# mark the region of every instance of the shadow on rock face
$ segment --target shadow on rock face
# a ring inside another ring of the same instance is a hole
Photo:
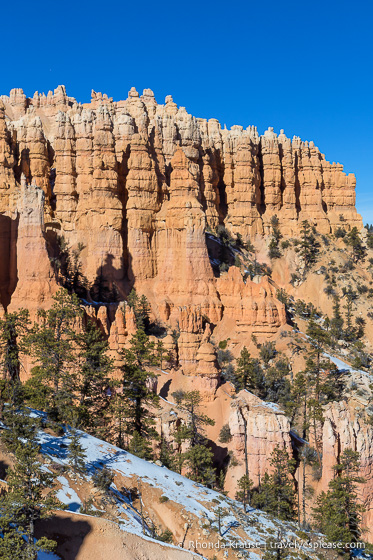
[[[56,554],[63,560],[76,560],[85,538],[92,530],[90,523],[84,520],[71,518],[67,517],[66,514],[56,515],[47,520],[43,520],[37,523],[36,530],[36,539],[45,536],[57,542]]]

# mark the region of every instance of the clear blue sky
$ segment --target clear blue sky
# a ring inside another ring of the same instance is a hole
[[[91,88],[106,93],[116,100],[126,98],[131,85],[140,91],[147,86],[154,90],[157,102],[164,102],[165,95],[172,94],[175,102],[196,116],[219,119],[224,126],[257,124],[260,133],[272,125],[277,133],[283,127],[288,136],[299,135],[304,140],[313,140],[329,160],[343,163],[346,171],[355,173],[357,178],[357,205],[365,221],[373,222],[372,170],[373,152],[372,110],[373,6],[370,1],[314,0],[310,2],[287,0],[226,1],[152,2],[140,0],[103,2],[56,1],[26,2],[2,2],[0,40],[2,56],[0,76],[0,93],[8,93],[12,87],[22,87],[30,97],[35,90],[46,92],[60,84],[66,84],[68,94],[83,102],[89,101]]]

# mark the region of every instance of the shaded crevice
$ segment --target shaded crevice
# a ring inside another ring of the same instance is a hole
[[[219,205],[218,210],[220,224],[224,222],[228,214],[228,205],[227,200],[226,185],[224,181],[225,167],[225,162],[219,149],[215,153],[216,166],[216,170],[218,174],[218,183],[217,187],[219,196]]]
[[[18,282],[17,243],[18,234],[19,216],[15,219],[0,214],[0,293],[0,302],[4,309],[6,310],[11,301],[11,297],[15,290]]]
[[[262,153],[261,148],[261,144],[259,144],[258,156],[259,164],[259,169],[260,183],[259,187],[260,197],[260,202],[257,206],[258,213],[259,213],[261,217],[265,212],[266,208],[265,198],[264,179],[264,171]]]
[[[283,158],[284,154],[283,153],[283,149],[281,144],[279,144],[279,149],[280,169],[281,173],[280,192],[281,199],[280,202],[280,210],[282,209],[283,205],[284,192],[286,187],[284,176]]]
[[[128,249],[128,226],[127,213],[128,191],[126,187],[126,181],[129,170],[128,167],[128,162],[130,155],[130,145],[128,145],[126,151],[122,153],[122,159],[117,161],[117,185],[116,187],[118,199],[120,200],[122,211],[122,222],[120,231],[122,239],[123,252],[122,259],[124,276],[126,275],[129,264]]]
[[[295,204],[298,217],[301,210],[300,193],[299,171],[299,156],[295,151],[294,156],[294,162],[295,184]]]

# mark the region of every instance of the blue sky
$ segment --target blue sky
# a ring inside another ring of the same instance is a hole
[[[372,115],[373,58],[372,3],[367,1],[315,0],[311,2],[263,0],[198,2],[194,0],[187,3],[138,1],[86,2],[61,1],[32,3],[20,1],[15,4],[8,2],[2,4],[0,93],[8,93],[12,87],[22,87],[27,95],[56,88],[58,84],[66,84],[68,94],[82,101],[89,101],[91,88],[118,99],[126,98],[130,87],[153,89],[158,102],[163,102],[166,95],[171,94],[178,105],[185,106],[190,113],[205,118],[215,117],[228,126],[256,124],[260,133],[272,125],[277,133],[283,127],[288,136],[298,135],[304,140],[313,140],[329,160],[343,163],[346,171],[355,173],[357,178],[357,205],[365,221],[373,222],[372,169],[373,150]]]

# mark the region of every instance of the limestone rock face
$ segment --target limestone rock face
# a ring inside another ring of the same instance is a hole
[[[269,458],[273,450],[278,446],[291,454],[290,423],[284,413],[276,407],[272,407],[247,391],[241,391],[231,405],[231,411],[228,424],[232,436],[231,449],[237,461],[236,465],[228,469],[225,486],[229,490],[236,488],[237,482],[245,473],[245,437],[247,441],[249,475],[256,487],[266,471],[270,471]]]
[[[109,283],[116,282],[119,288],[127,277],[132,283],[156,277],[162,272],[165,251],[181,242],[181,219],[187,240],[192,229],[195,239],[190,247],[201,244],[205,226],[213,228],[223,222],[232,233],[248,237],[268,232],[271,217],[277,213],[283,235],[295,235],[302,220],[309,219],[324,233],[338,227],[342,214],[344,227],[361,226],[361,219],[355,209],[355,178],[344,174],[341,164],[330,164],[312,142],[303,142],[297,137],[288,139],[282,130],[278,136],[271,128],[260,137],[255,126],[222,129],[216,118],[208,120],[192,117],[168,95],[165,104],[157,104],[152,91],[146,88],[141,96],[133,87],[126,100],[115,102],[105,94],[92,91],[92,102],[83,105],[67,95],[64,86],[59,86],[55,91],[27,98],[20,88],[0,97],[5,110],[0,109],[0,175],[12,186],[24,172],[28,183],[34,182],[45,191],[48,228],[56,234],[63,235],[70,244],[83,243],[86,248],[82,255],[85,275],[91,280],[105,265]],[[208,281],[208,261],[197,254],[195,259],[200,261],[200,274]]]
[[[210,342],[203,342],[199,348],[196,357],[198,364],[196,375],[198,376],[201,387],[201,392],[205,397],[206,400],[213,399],[214,395],[219,383],[219,367],[218,365],[214,347]]]
[[[148,88],[140,95],[134,87],[129,92],[127,99],[117,102],[102,93],[92,91],[91,103],[81,104],[67,94],[63,85],[46,95],[39,93],[27,98],[20,88],[0,97],[0,255],[6,265],[0,271],[1,304],[6,308],[14,291],[12,306],[19,300],[22,278],[40,278],[40,286],[50,278],[50,265],[44,260],[39,270],[29,271],[30,264],[15,257],[21,251],[21,241],[39,254],[45,244],[44,235],[53,254],[58,238],[62,236],[72,251],[79,246],[82,272],[90,285],[100,283],[123,301],[133,286],[150,299],[154,315],[181,333],[175,351],[185,371],[196,369],[206,321],[218,325],[223,316],[232,319],[238,332],[272,334],[286,321],[284,306],[275,297],[275,288],[264,278],[259,282],[243,281],[238,270],[233,267],[219,278],[215,277],[206,244],[206,231],[223,223],[232,234],[240,233],[245,238],[269,234],[271,219],[276,213],[283,236],[297,234],[301,221],[307,218],[323,232],[330,232],[339,225],[341,214],[344,218],[343,227],[362,226],[361,218],[355,211],[355,178],[344,174],[341,164],[330,164],[312,143],[287,138],[283,131],[278,135],[270,128],[261,137],[254,126],[222,129],[217,119],[207,120],[191,116],[169,96],[159,105]],[[18,227],[14,221],[17,204],[29,196],[35,196],[35,186],[44,191],[44,209],[40,218],[39,206],[32,211],[29,223],[20,211]],[[109,318],[108,333],[114,320],[114,338],[124,336],[117,322],[120,319]],[[34,195],[21,194],[21,175],[26,185],[33,185]],[[35,301],[40,297],[42,303],[49,290],[33,288]],[[22,231],[38,231],[34,242]],[[16,227],[20,228],[17,241]]]
[[[208,315],[214,322],[221,318],[221,304],[217,296],[213,282],[214,277],[208,255],[205,239],[206,218],[199,197],[198,184],[193,175],[193,165],[182,150],[178,149],[171,161],[172,169],[169,192],[169,200],[164,201],[161,209],[157,216],[156,233],[158,273],[155,283],[155,292],[159,298],[163,298],[170,302],[170,314],[175,313],[174,306],[186,303],[201,306],[201,313]]]
[[[237,267],[231,267],[227,274],[221,276],[217,281],[217,287],[221,301],[224,307],[224,316],[235,319],[239,332],[250,332],[254,334],[272,334],[277,331],[280,326],[286,322],[286,314],[284,306],[278,301],[275,295],[276,291],[269,281],[267,277],[262,277],[259,283],[247,279],[246,284],[244,283],[240,272]]]
[[[364,484],[359,485],[359,495],[366,508],[363,518],[364,525],[368,530],[365,537],[370,541],[373,537],[373,468],[372,464],[373,448],[373,429],[360,420],[356,408],[345,402],[332,403],[328,405],[325,412],[325,421],[323,427],[322,442],[323,440],[323,454],[322,489],[326,490],[328,485],[334,474],[333,467],[338,461],[341,453],[346,449],[356,450],[360,456],[361,466],[360,475],[364,477],[366,481]]]
[[[363,225],[355,209],[355,178],[344,174],[341,164],[329,164],[313,143],[287,138],[282,130],[278,136],[271,128],[260,136],[255,126],[222,129],[217,119],[206,120],[194,117],[167,95],[164,104],[157,104],[152,90],[146,89],[141,95],[132,87],[126,100],[116,102],[104,94],[92,91],[91,103],[81,104],[68,96],[64,87],[60,85],[55,91],[27,98],[21,89],[15,89],[0,99],[0,253],[6,266],[0,272],[1,303],[6,308],[14,291],[12,306],[16,307],[23,278],[40,278],[41,285],[50,278],[50,265],[44,260],[38,272],[29,270],[32,265],[16,258],[27,236],[30,249],[39,254],[46,238],[52,253],[59,237],[63,237],[72,251],[79,246],[82,272],[90,285],[100,283],[123,301],[132,287],[149,298],[154,315],[181,333],[175,350],[184,369],[191,371],[198,366],[197,353],[201,345],[206,321],[216,326],[224,316],[233,320],[238,332],[273,334],[285,321],[285,307],[275,298],[275,290],[267,280],[244,282],[234,267],[219,278],[215,277],[206,244],[206,230],[224,224],[230,232],[248,238],[269,233],[271,217],[277,214],[283,236],[296,234],[303,219],[311,220],[322,232],[329,232],[338,226],[342,215],[344,228]],[[37,186],[44,194],[44,216],[40,217],[39,205],[30,213],[29,222],[19,213],[19,234],[16,240],[14,219],[17,205],[34,193]],[[116,318],[109,318],[109,327],[114,322],[115,338],[123,335]],[[21,177],[35,190],[21,194]],[[35,290],[35,299],[47,297],[48,289]],[[34,246],[25,231],[37,231]]]
[[[58,288],[48,255],[43,229],[44,225],[43,220],[44,194],[43,190],[35,185],[22,184],[16,207],[16,217],[14,221],[13,236],[17,239],[13,246],[17,249],[10,255],[14,260],[14,265],[16,272],[15,287],[8,309],[11,311],[25,306],[30,310],[31,314],[39,308],[49,306],[52,297]]]

